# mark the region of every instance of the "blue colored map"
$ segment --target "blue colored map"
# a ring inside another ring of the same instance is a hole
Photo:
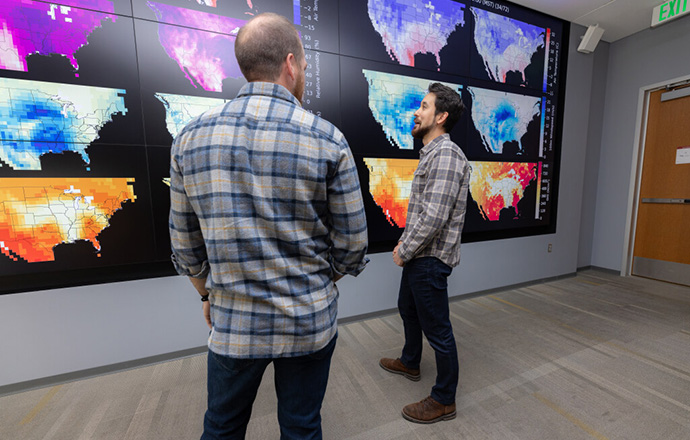
[[[368,104],[376,121],[380,124],[388,140],[396,148],[414,150],[414,139],[411,134],[414,123],[414,113],[419,107],[423,99],[428,92],[428,87],[433,81],[381,72],[366,70],[362,70],[368,84]],[[462,89],[462,85],[443,83],[460,93]]]
[[[0,78],[0,160],[11,168],[21,170],[41,170],[40,156],[47,153],[78,152],[86,164],[91,163],[85,151],[87,145],[99,138],[99,130],[117,114],[126,114],[127,110],[124,101],[125,90],[3,78]]]
[[[477,8],[470,8],[475,20],[474,41],[477,49],[484,62],[485,69],[491,79],[505,84],[507,72],[516,72],[521,73],[524,81],[524,69],[530,65],[532,56],[541,46],[545,46],[545,29]]]
[[[200,97],[160,93],[154,94],[158,100],[162,102],[166,110],[166,124],[168,131],[173,138],[194,118],[209,110],[229,101],[229,99]]]
[[[527,132],[528,126],[535,116],[541,114],[541,98],[472,87],[466,87],[472,98],[472,106],[471,117],[474,125],[481,135],[482,141],[487,151],[496,154],[502,154],[504,142],[518,141],[520,151],[524,151],[521,139]]]
[[[449,36],[458,26],[462,27],[465,23],[464,19],[465,5],[452,0],[368,0],[368,13],[373,27],[381,36],[383,42],[392,60],[408,66],[414,66],[414,54],[431,54],[435,56],[438,66],[440,66],[440,50],[446,46]]]

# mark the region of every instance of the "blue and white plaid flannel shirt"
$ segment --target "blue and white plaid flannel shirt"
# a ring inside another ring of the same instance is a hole
[[[176,136],[171,153],[171,196],[170,231],[174,264],[179,274],[207,279],[213,328],[209,338],[209,348],[216,353],[237,358],[267,358],[299,356],[315,352],[327,345],[336,333],[338,291],[333,281],[334,274],[358,275],[366,265],[367,227],[359,180],[352,154],[342,133],[330,123],[304,110],[297,99],[284,87],[272,83],[255,82],[244,85],[235,99],[194,119]]]

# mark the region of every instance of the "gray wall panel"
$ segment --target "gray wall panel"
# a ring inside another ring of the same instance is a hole
[[[601,143],[605,103],[609,50],[610,44],[602,41],[598,45],[595,52],[591,56],[593,60],[592,86],[591,90],[589,120],[588,127],[585,170],[582,208],[581,213],[580,240],[578,256],[578,267],[592,266],[592,244],[594,233],[595,216],[600,156],[601,158]]]

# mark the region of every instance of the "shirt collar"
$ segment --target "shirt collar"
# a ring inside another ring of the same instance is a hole
[[[272,82],[263,82],[257,81],[255,82],[250,82],[244,85],[240,90],[237,96],[237,98],[250,95],[259,95],[271,97],[291,102],[301,107],[299,100],[283,86]]]
[[[449,133],[445,133],[435,138],[421,149],[420,152],[420,157],[429,153],[439,144],[443,142],[443,141],[450,140]]]

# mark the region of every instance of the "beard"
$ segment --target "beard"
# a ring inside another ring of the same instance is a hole
[[[299,100],[300,104],[303,104],[303,97],[305,85],[305,72],[300,70],[300,74],[298,79],[297,80],[293,90],[291,91],[293,95],[294,96]]]
[[[411,133],[414,139],[422,139],[431,131],[431,127],[430,125],[424,126],[420,124],[414,124],[416,125],[412,127]]]

